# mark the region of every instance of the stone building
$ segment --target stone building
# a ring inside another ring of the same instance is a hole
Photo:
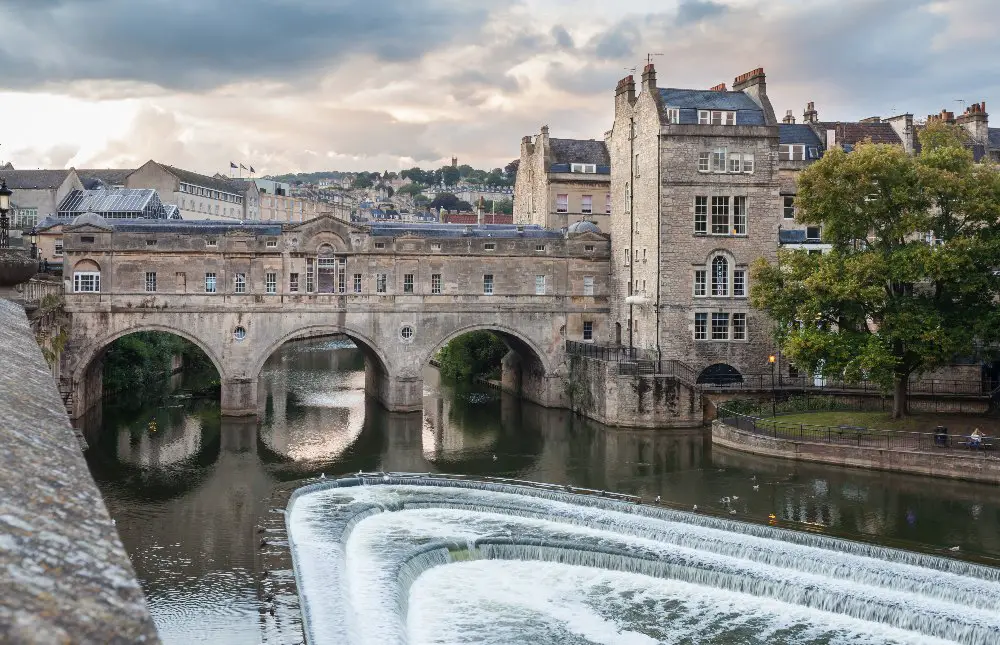
[[[248,218],[245,208],[246,189],[227,179],[207,176],[159,163],[151,160],[127,176],[126,181],[126,188],[148,188],[156,190],[163,202],[177,204],[182,219],[240,221]]]
[[[514,221],[521,224],[533,224],[549,228],[562,229],[577,221],[585,220],[595,222],[602,230],[606,230],[610,211],[610,185],[611,162],[605,142],[592,140],[550,139],[548,126],[543,126],[539,135],[523,137],[521,145],[521,155],[515,183],[514,200]]]
[[[0,178],[6,182],[8,188],[12,190],[11,201],[13,206],[10,221],[12,241],[19,239],[21,231],[29,229],[38,223],[39,219],[57,212],[59,204],[74,190],[82,190],[84,187],[75,169],[51,170],[21,170],[5,169],[0,172]]]
[[[760,68],[737,77],[731,92],[723,84],[709,90],[658,88],[654,66],[645,66],[639,92],[631,75],[620,82],[616,91],[614,128],[605,136],[611,160],[611,212],[612,260],[610,342],[657,352],[662,359],[678,360],[694,368],[701,380],[722,380],[765,371],[774,348],[769,319],[749,307],[749,267],[758,257],[775,258],[782,210],[778,164],[779,128],[767,95],[764,72]]]

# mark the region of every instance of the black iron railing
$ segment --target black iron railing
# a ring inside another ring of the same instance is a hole
[[[950,449],[969,450],[973,448],[970,436],[949,433],[946,428],[930,428],[924,432],[886,430],[848,425],[819,425],[783,421],[780,416],[765,418],[734,412],[720,407],[717,418],[721,423],[748,433],[779,439],[892,450],[935,450]],[[1000,438],[983,436],[979,448],[992,452],[1000,443]]]

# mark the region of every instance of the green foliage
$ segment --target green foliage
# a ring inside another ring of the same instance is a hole
[[[461,177],[459,169],[451,166],[445,166],[440,169],[441,179],[446,186],[454,186],[458,184]]]
[[[458,197],[451,193],[444,192],[437,195],[434,200],[430,202],[429,206],[434,209],[441,208],[451,211],[471,211],[474,207],[467,202],[459,199]]]
[[[505,199],[501,200],[485,200],[484,205],[484,213],[490,213],[494,212],[496,213],[513,214],[513,201],[509,199]]]
[[[357,189],[365,189],[373,187],[377,179],[377,173],[360,172],[352,182],[352,188]]]
[[[397,193],[401,195],[415,196],[421,194],[425,187],[417,183],[411,183],[400,187]]]
[[[139,389],[158,382],[171,373],[172,357],[178,354],[182,356],[185,369],[197,369],[211,366],[211,362],[201,349],[184,339],[174,335],[160,332],[137,332],[118,339],[108,348],[104,363],[104,387],[106,391],[114,392]]]
[[[908,155],[898,146],[864,143],[848,154],[836,148],[800,174],[796,202],[799,223],[822,226],[823,239],[833,250],[820,256],[780,250],[776,266],[762,259],[753,265],[751,303],[767,312],[777,323],[777,339],[787,357],[802,369],[851,380],[868,378],[894,390],[894,416],[906,414],[906,390],[908,377],[948,363],[957,355],[974,355],[979,340],[995,340],[1000,323],[994,302],[1000,285],[993,269],[1000,266],[1000,241],[996,215],[1000,212],[1000,175],[995,167],[974,164],[970,152],[961,145],[961,134],[938,125],[922,133],[925,145],[919,158]],[[927,244],[927,238],[942,240],[938,245]]]
[[[499,373],[502,365],[502,360],[508,351],[506,344],[493,333],[486,331],[478,331],[465,334],[449,342],[439,352],[437,358],[442,376],[451,379],[468,381],[477,376],[491,376]]]

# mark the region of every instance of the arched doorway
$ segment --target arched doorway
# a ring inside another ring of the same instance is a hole
[[[704,384],[722,386],[727,386],[742,383],[743,378],[740,372],[733,367],[727,364],[714,364],[704,369],[699,375],[697,381],[698,384]]]

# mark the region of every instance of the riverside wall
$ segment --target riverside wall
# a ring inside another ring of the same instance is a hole
[[[715,419],[712,425],[712,444],[752,454],[811,462],[988,483],[1000,484],[1000,458],[986,451],[914,450],[877,448],[825,443],[787,438],[777,438],[744,431]]]
[[[0,603],[0,643],[159,643],[140,585],[86,463],[52,375],[21,306],[0,299],[0,352],[4,368],[0,372]]]

